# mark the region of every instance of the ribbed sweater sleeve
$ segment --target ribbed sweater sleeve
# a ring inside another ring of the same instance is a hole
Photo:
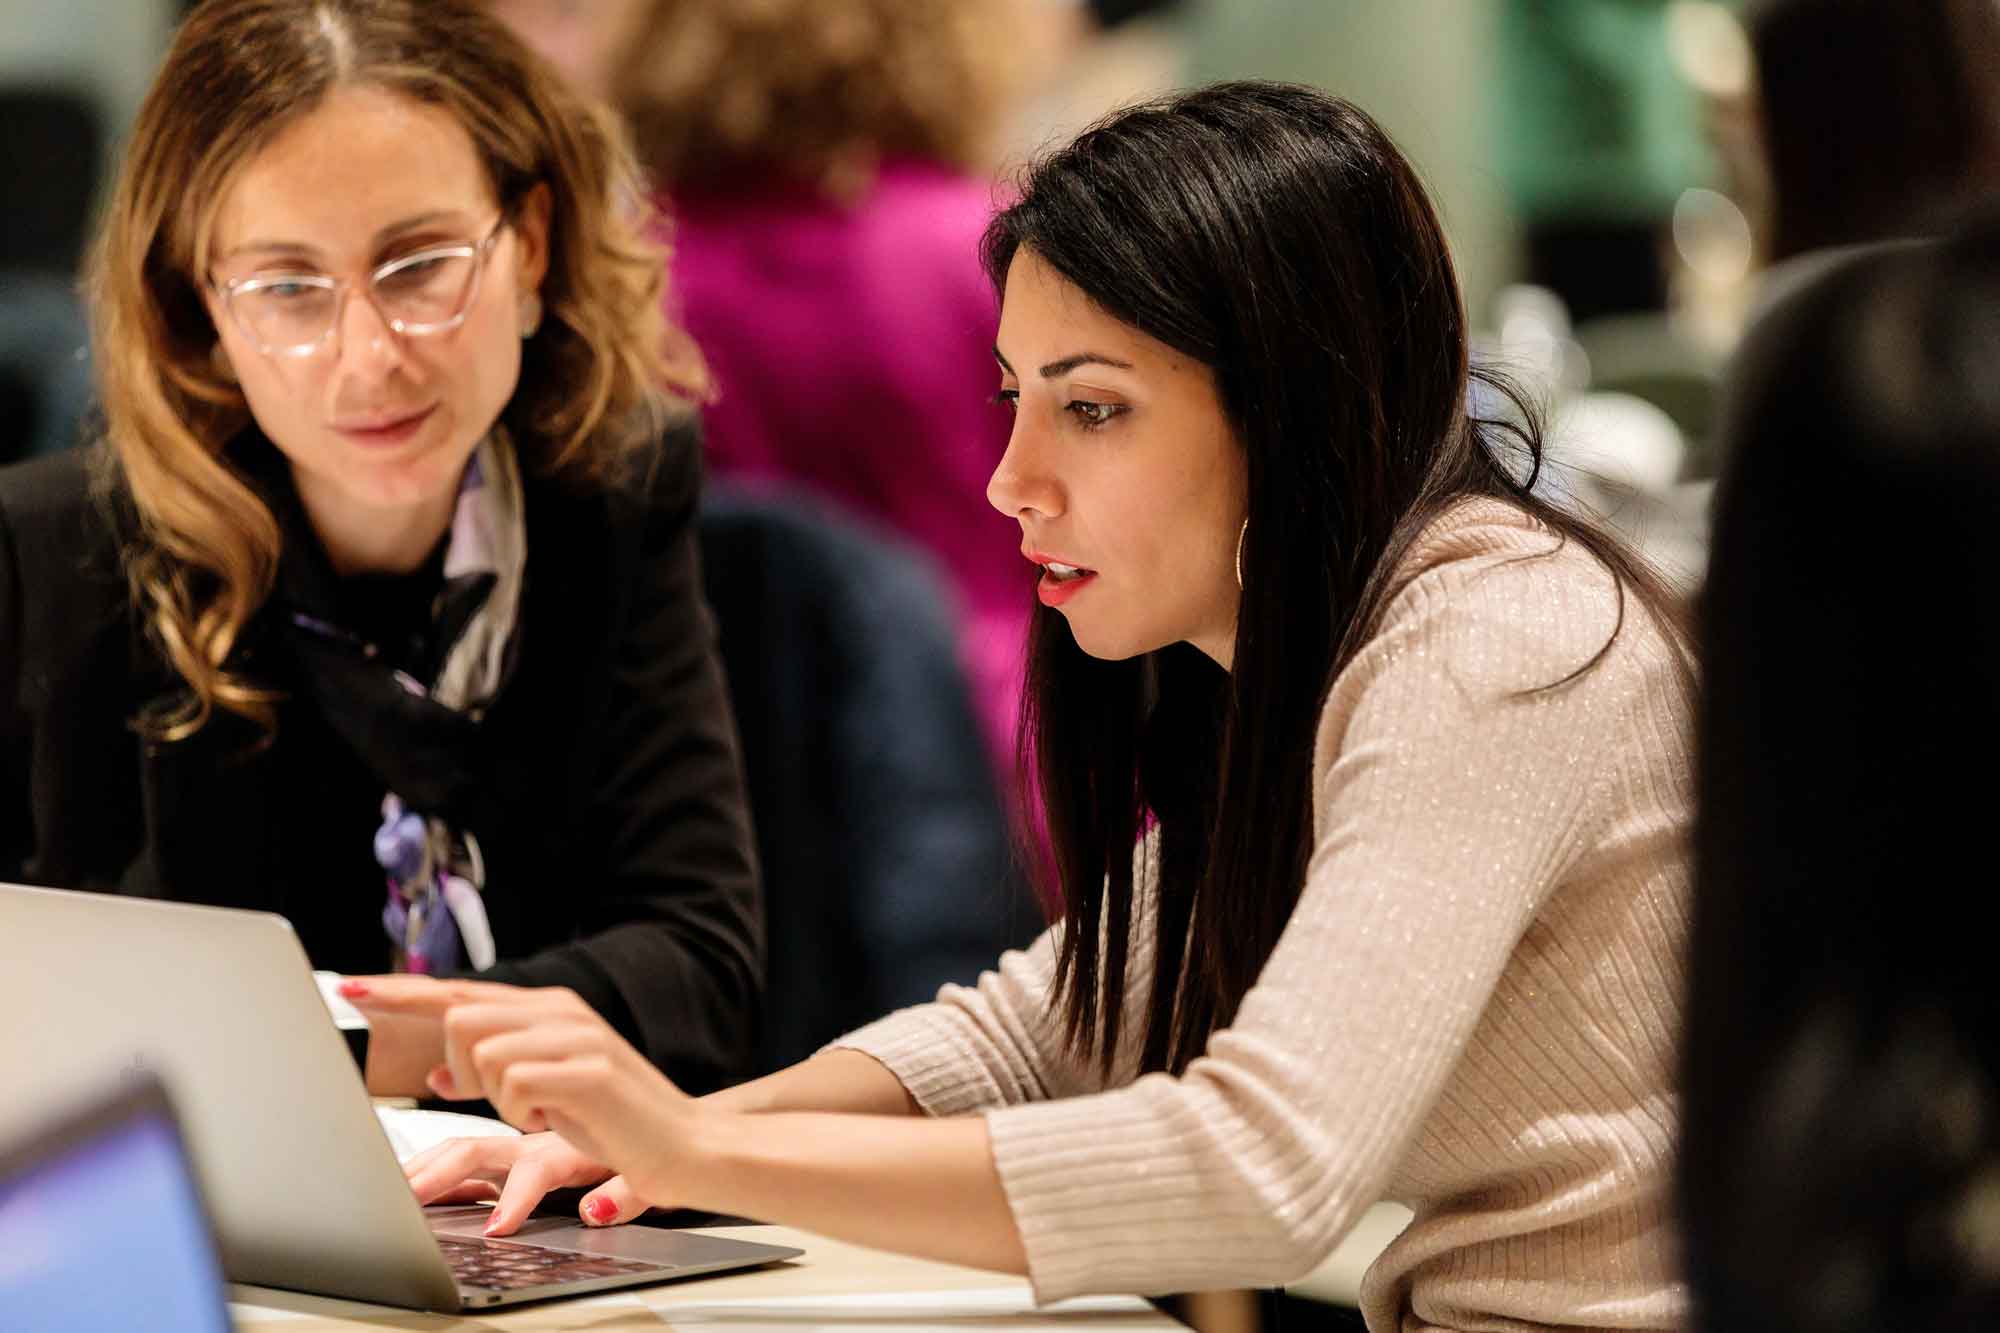
[[[1058,922],[1025,950],[1009,952],[973,986],[944,985],[935,1002],[899,1011],[828,1044],[865,1051],[888,1066],[928,1115],[958,1114],[1100,1091],[1106,1082],[1095,1060],[1082,1059],[1065,1044],[1060,1014],[1052,999],[1055,962],[1064,926]],[[1158,838],[1154,830],[1134,850],[1133,879],[1136,895],[1134,935],[1143,938],[1151,929],[1149,885]],[[1136,960],[1126,979],[1126,1013],[1142,1013],[1151,967]],[[1136,1069],[1142,1025],[1128,1022],[1122,1064]]]
[[[864,1050],[889,1068],[928,1115],[952,1115],[1055,1097],[1079,1090],[1064,1076],[1060,1032],[1048,1001],[1060,924],[1047,930],[1026,950],[1009,952],[972,987],[945,985],[935,1002],[901,1010],[830,1043],[830,1047]]]
[[[1686,815],[1672,771],[1658,791],[1626,780],[1634,744],[1675,744],[1686,709],[1663,636],[1636,604],[1603,567],[1502,506],[1482,505],[1428,537],[1376,634],[1335,681],[1315,739],[1314,844],[1299,904],[1234,1021],[1179,1078],[1159,1074],[1078,1096],[1047,1044],[1045,941],[978,987],[856,1035],[935,1111],[986,1108],[995,1161],[1042,1301],[1098,1291],[1156,1292],[1283,1283],[1309,1271],[1414,1157],[1433,1188],[1495,1191],[1488,1210],[1459,1201],[1449,1245],[1409,1260],[1450,1271],[1450,1252],[1573,1221],[1582,1229],[1553,1248],[1526,1247],[1451,1299],[1478,1305],[1487,1276],[1498,1283],[1492,1312],[1525,1322],[1649,1325],[1672,1316],[1670,1277],[1646,1230],[1634,1260],[1604,1228],[1639,1227],[1563,1197],[1562,1170],[1532,1162],[1541,1138],[1570,1135],[1648,1178],[1637,1187],[1588,1178],[1577,1189],[1618,1198],[1648,1194],[1664,1171],[1662,1013],[1675,1014],[1672,927],[1625,961],[1630,905],[1592,882],[1606,836],[1630,830],[1635,798],[1667,812],[1640,859],[1655,868],[1681,855],[1672,835]],[[1545,1005],[1514,973],[1546,969],[1552,952],[1593,976],[1609,968],[1638,978],[1632,1058],[1620,1059],[1621,1032],[1583,1029],[1567,999]],[[1468,1056],[1512,1074],[1478,1083],[1479,1104],[1460,1100]],[[1593,1252],[1601,1239],[1628,1281],[1592,1289]],[[1399,1306],[1411,1309],[1408,1284],[1391,1281]],[[1135,947],[1134,971],[1149,972],[1149,954]]]

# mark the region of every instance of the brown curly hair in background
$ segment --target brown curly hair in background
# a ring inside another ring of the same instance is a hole
[[[983,165],[992,133],[1019,78],[1021,0],[658,0],[637,24],[626,57],[612,77],[611,96],[630,122],[639,152],[659,187],[674,193],[766,174],[842,197],[863,189],[877,160],[891,156],[917,156],[976,171]]]

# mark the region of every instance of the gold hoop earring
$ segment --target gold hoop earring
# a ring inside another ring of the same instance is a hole
[[[1243,568],[1242,563],[1244,543],[1247,534],[1248,520],[1246,516],[1239,530],[1239,536],[1235,552],[1235,577],[1239,590],[1243,590],[1244,586]]]

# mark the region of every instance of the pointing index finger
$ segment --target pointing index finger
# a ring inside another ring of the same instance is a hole
[[[475,981],[443,981],[423,976],[383,975],[347,978],[339,984],[338,993],[356,1008],[366,1013],[441,1018],[452,1006],[486,998],[492,992],[503,988]]]

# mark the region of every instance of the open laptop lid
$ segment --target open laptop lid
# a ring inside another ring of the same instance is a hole
[[[431,1219],[418,1207],[289,923],[274,914],[0,884],[0,1139],[11,1123],[94,1090],[112,1073],[159,1078],[178,1109],[196,1172],[217,1222],[225,1274],[232,1279],[417,1309],[449,1310],[526,1300],[775,1262],[797,1256],[797,1249],[663,1231],[540,1223],[523,1240],[572,1254],[640,1261],[646,1271],[562,1282],[561,1289],[463,1292],[431,1233],[456,1230],[449,1218]]]
[[[143,1075],[0,1148],[0,1312],[9,1328],[83,1330],[146,1329],[164,1333],[226,1333],[230,1328],[222,1270],[208,1217],[171,1106],[158,1080]]]
[[[217,1221],[225,1273],[235,1281],[306,1290],[414,1308],[457,1309],[459,1291],[410,1193],[354,1065],[311,980],[309,964],[288,922],[278,915],[95,894],[0,885],[0,1065],[0,1130],[87,1096],[110,1075],[156,1076],[178,1109],[196,1173]]]

